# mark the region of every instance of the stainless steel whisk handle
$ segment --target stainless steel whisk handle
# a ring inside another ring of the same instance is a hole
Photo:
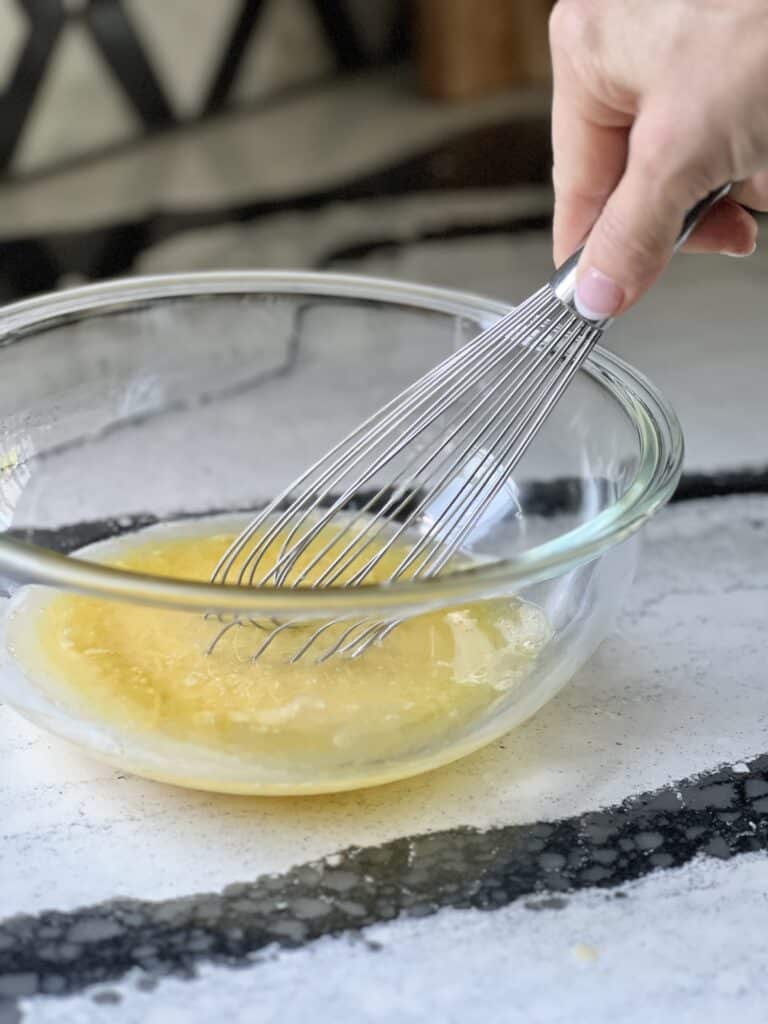
[[[575,310],[576,270],[584,247],[582,246],[567,260],[557,270],[550,281],[550,285],[556,296],[566,305]],[[727,196],[733,186],[730,182],[710,193],[689,210],[675,244],[675,253],[685,243],[696,226],[706,213],[721,199]],[[605,327],[611,320],[595,321],[597,327]]]

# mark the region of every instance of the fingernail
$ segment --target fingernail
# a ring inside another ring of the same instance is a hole
[[[758,247],[756,242],[748,252],[739,252],[723,250],[720,254],[733,258],[745,258],[753,255]]]
[[[621,307],[624,299],[624,292],[618,284],[602,272],[590,267],[581,274],[576,287],[575,302],[577,310],[582,317],[589,320],[603,320],[615,315]]]

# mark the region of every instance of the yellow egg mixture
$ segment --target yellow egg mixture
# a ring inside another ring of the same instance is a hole
[[[221,624],[198,615],[68,594],[56,594],[36,601],[31,615],[22,600],[12,617],[8,646],[29,675],[43,675],[59,700],[74,701],[92,718],[101,719],[125,734],[158,735],[264,764],[329,767],[359,763],[385,762],[421,752],[436,742],[454,735],[526,677],[550,632],[540,609],[515,599],[499,599],[431,613],[406,621],[357,659],[334,657],[319,665],[310,654],[295,665],[286,661],[308,635],[308,625],[286,630],[256,663],[250,659],[266,634],[251,623],[229,629],[210,655],[205,652]],[[196,533],[165,525],[100,545],[88,557],[122,569],[181,579],[204,580],[235,537],[213,519],[199,522]],[[403,547],[387,552],[375,576],[384,580],[403,556]],[[321,534],[306,557],[319,553],[329,538]]]

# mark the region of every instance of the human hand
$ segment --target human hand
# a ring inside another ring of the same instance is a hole
[[[558,266],[587,239],[580,263],[576,299],[580,311],[594,320],[622,314],[651,286],[670,258],[686,212],[705,195],[729,181],[739,182],[729,198],[721,200],[700,223],[684,247],[688,251],[749,255],[756,246],[757,224],[739,202],[760,210],[768,210],[768,3],[764,0],[558,0],[549,24],[554,74],[553,130],[555,206],[554,257]]]

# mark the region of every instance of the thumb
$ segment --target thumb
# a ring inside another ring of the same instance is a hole
[[[591,320],[605,319],[622,313],[637,301],[659,276],[670,258],[687,212],[709,189],[702,186],[703,173],[694,171],[693,160],[681,160],[679,131],[674,146],[666,146],[638,120],[633,129],[627,164],[623,176],[605,204],[592,229],[579,263],[575,304],[582,315]]]

